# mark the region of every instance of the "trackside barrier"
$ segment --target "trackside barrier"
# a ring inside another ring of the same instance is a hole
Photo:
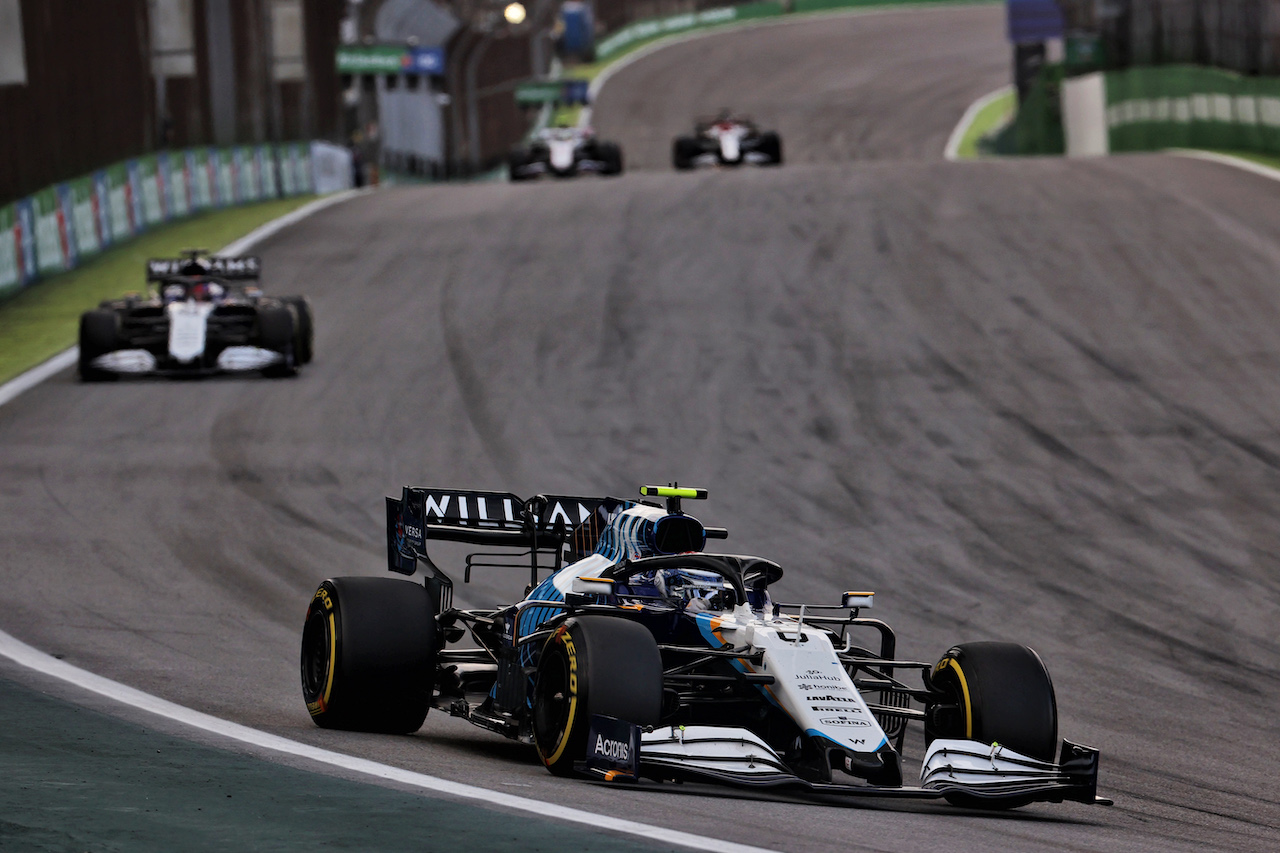
[[[779,16],[783,14],[813,12],[858,7],[879,7],[895,5],[920,5],[926,3],[942,4],[966,0],[766,0],[762,2],[745,3],[635,22],[619,29],[596,44],[596,60],[606,60],[634,45],[663,36],[753,19]]]
[[[87,175],[58,184],[0,208],[0,300],[47,276],[69,270],[113,245],[162,224],[206,210],[283,197],[337,191],[351,187],[350,155],[344,148],[320,142],[222,148],[203,147],[162,152],[117,163]]]
[[[1067,154],[1084,155],[1123,151],[1143,151],[1173,148],[1196,148],[1255,152],[1265,154],[1280,154],[1280,77],[1246,77],[1227,71],[1196,66],[1156,66],[1106,72],[1101,76],[1105,97],[1071,98],[1063,112],[1072,138],[1090,137],[1094,144],[1069,146]],[[1078,87],[1097,86],[1096,79],[1069,83]],[[1099,139],[1096,127],[1105,128],[1105,144]],[[1070,130],[1074,123],[1080,132]]]

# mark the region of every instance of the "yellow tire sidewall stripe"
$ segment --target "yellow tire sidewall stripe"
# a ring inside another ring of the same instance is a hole
[[[966,739],[973,739],[973,721],[972,702],[966,678],[958,662],[953,658],[947,657],[938,665],[937,670],[949,669],[953,671],[958,678],[962,691],[965,716],[965,733]]]
[[[545,758],[545,764],[552,765],[559,761],[568,745],[575,723],[578,699],[577,666],[577,659],[576,648],[570,634],[567,631],[557,637],[557,641],[563,644],[569,660],[569,708],[566,725],[562,732],[553,754]]]

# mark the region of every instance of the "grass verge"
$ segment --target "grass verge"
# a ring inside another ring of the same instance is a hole
[[[1016,109],[1015,92],[1009,90],[984,106],[974,117],[962,137],[957,150],[957,159],[974,159],[985,153],[983,144],[989,137],[993,137],[1011,121]]]
[[[181,249],[198,246],[215,250],[314,199],[312,195],[208,212],[160,227],[100,254],[76,269],[47,278],[0,304],[0,384],[7,381],[77,343],[79,315],[102,300],[146,288],[143,273],[147,257],[175,256]]]
[[[1213,153],[1227,155],[1268,167],[1280,170],[1280,156],[1260,154],[1254,152],[1250,152],[1230,150],[1220,150],[1212,149]]]

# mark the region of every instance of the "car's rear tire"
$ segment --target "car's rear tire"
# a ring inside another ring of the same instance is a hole
[[[763,165],[781,165],[783,161],[782,146],[780,137],[776,132],[771,131],[761,134],[760,141],[758,145],[757,150],[768,158],[768,162]]]
[[[92,362],[97,358],[120,348],[119,327],[119,316],[113,311],[100,309],[84,312],[81,317],[79,332],[78,372],[81,380],[86,382],[109,381],[118,378],[115,373],[93,367]]]
[[[282,361],[263,370],[264,375],[275,377],[287,377],[296,375],[299,363],[295,347],[295,325],[293,312],[285,305],[272,306],[260,308],[258,315],[258,345],[262,348],[279,353],[282,357]]]
[[[696,158],[701,152],[701,147],[697,139],[689,137],[679,137],[674,140],[673,147],[673,167],[678,170],[690,170],[694,168]]]
[[[1046,762],[1055,762],[1058,747],[1056,697],[1048,671],[1038,654],[1026,646],[1004,642],[975,642],[954,646],[945,653],[933,669],[930,682],[946,697],[927,708],[925,729],[926,743],[938,738],[964,738],[991,744],[997,743],[1024,755]],[[994,800],[949,792],[946,797],[952,804],[978,808],[1013,808],[1031,801],[1026,799]]]
[[[301,677],[304,700],[315,724],[325,728],[397,734],[413,733],[421,727],[431,703],[438,655],[435,605],[424,586],[407,581],[373,577],[342,577],[324,581],[317,590],[308,609],[301,647]]]
[[[529,180],[531,176],[522,173],[522,169],[529,164],[531,158],[525,151],[512,151],[508,157],[508,174],[510,181],[517,182]]]
[[[619,617],[588,615],[569,619],[544,643],[535,677],[533,703],[533,734],[539,757],[554,775],[572,775],[575,762],[585,760],[588,736],[592,715],[611,716],[643,727],[658,724],[662,702],[662,663],[656,642],[646,627]]]
[[[313,355],[314,333],[314,321],[312,308],[308,298],[303,296],[284,297],[281,301],[293,309],[295,322],[294,351],[298,365],[304,365],[310,363]]]

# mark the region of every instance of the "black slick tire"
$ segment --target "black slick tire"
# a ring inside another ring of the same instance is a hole
[[[312,308],[308,298],[301,296],[284,297],[281,301],[292,309],[294,316],[295,333],[294,338],[294,351],[298,365],[304,365],[310,363],[313,355],[314,333],[314,322]]]
[[[975,642],[954,646],[945,653],[933,669],[930,682],[947,698],[926,712],[926,743],[938,738],[965,738],[988,744],[996,743],[1040,761],[1055,762],[1058,747],[1056,697],[1048,671],[1038,654],[1027,646],[1004,642]],[[1006,809],[1026,804],[1027,800],[991,800],[950,792],[946,797],[952,804],[980,808]]]
[[[421,727],[430,706],[435,677],[438,649],[434,604],[423,585],[389,578],[365,577],[341,577],[324,581],[313,596],[304,626],[301,653],[301,675],[303,698],[314,722],[324,728],[396,734],[414,733]]]
[[[552,634],[542,649],[535,677],[533,701],[533,734],[539,757],[553,774],[564,777],[573,773],[575,762],[584,760],[587,749],[587,737],[593,714],[614,717],[643,727],[658,724],[662,702],[662,661],[654,638],[644,626],[619,617],[589,615],[570,618]]]
[[[295,350],[295,326],[293,313],[287,305],[279,304],[260,308],[258,312],[258,344],[261,348],[277,352],[283,357],[282,361],[263,370],[264,375],[274,377],[288,377],[296,375],[299,362]]]
[[[83,313],[80,320],[79,337],[78,374],[83,382],[109,381],[118,378],[115,373],[95,368],[91,365],[95,359],[120,348],[118,315],[114,311],[98,309]]]
[[[599,142],[598,147],[598,155],[604,166],[601,171],[602,176],[617,176],[623,172],[623,158],[620,146],[612,142]]]
[[[702,152],[698,140],[688,137],[679,137],[674,140],[673,147],[673,165],[675,169],[683,171],[693,169],[695,165],[695,159]]]
[[[781,165],[783,161],[782,147],[780,136],[775,132],[770,131],[761,134],[760,141],[758,145],[758,151],[766,156],[768,160],[764,165]]]

